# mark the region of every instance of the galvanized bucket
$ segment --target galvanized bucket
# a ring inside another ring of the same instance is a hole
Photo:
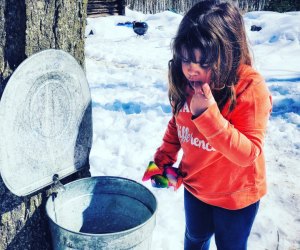
[[[152,232],[154,228],[155,224],[157,204],[155,197],[146,187],[134,181],[125,178],[102,176],[82,179],[66,184],[64,191],[60,191],[55,195],[49,198],[46,205],[46,212],[49,218],[54,250],[67,249],[139,249],[143,250],[151,248]]]

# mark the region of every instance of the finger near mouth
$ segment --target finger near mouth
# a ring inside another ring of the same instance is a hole
[[[200,88],[203,84],[203,82],[201,81],[189,81],[189,84],[191,88],[195,90],[196,88]]]

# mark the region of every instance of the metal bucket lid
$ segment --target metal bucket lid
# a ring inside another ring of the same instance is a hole
[[[20,197],[34,192],[52,183],[53,174],[58,174],[60,178],[70,175],[80,169],[87,160],[92,138],[91,111],[91,100],[89,88],[84,72],[75,59],[65,51],[50,49],[35,54],[20,64],[9,80],[3,94],[0,104],[0,167],[2,179],[10,191]]]

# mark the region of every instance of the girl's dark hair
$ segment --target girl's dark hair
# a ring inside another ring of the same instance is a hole
[[[198,3],[191,8],[183,18],[181,22],[176,36],[172,44],[173,54],[173,58],[169,62],[169,99],[173,109],[175,116],[183,106],[186,100],[185,90],[187,85],[187,80],[182,71],[182,54],[184,50],[187,55],[189,60],[195,62],[195,50],[199,49],[201,53],[201,57],[200,64],[207,64],[211,70],[211,82],[209,83],[219,108],[222,109],[227,101],[230,100],[230,111],[236,106],[236,97],[234,87],[238,80],[237,72],[240,65],[243,64],[251,65],[251,57],[249,52],[243,18],[237,7],[227,2],[221,3],[215,0],[206,0]]]

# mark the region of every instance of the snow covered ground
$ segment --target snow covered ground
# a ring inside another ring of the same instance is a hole
[[[170,43],[183,16],[170,12],[165,12],[152,15],[147,15],[126,9],[126,16],[119,16],[88,18],[86,33],[86,67],[93,103],[93,145],[90,157],[92,175],[105,175],[126,177],[141,182],[141,178],[156,149],[160,145],[167,123],[172,115],[167,96],[167,64],[171,56]],[[268,193],[261,201],[260,208],[249,240],[248,249],[253,250],[300,250],[300,100],[300,11],[280,14],[273,12],[251,12],[244,15],[245,24],[254,56],[255,66],[264,76],[272,93],[274,104],[273,111],[269,124],[265,147],[267,165]],[[185,227],[183,205],[183,187],[176,192],[171,189],[153,189],[149,183],[142,183],[153,192],[158,201],[157,224],[153,232],[152,250],[183,250],[183,236]],[[145,36],[138,37],[130,27],[116,25],[123,22],[146,21],[150,27]],[[261,26],[262,30],[258,32],[250,31],[251,25]],[[217,249],[212,240],[211,249]],[[89,35],[92,29],[94,35]]]

